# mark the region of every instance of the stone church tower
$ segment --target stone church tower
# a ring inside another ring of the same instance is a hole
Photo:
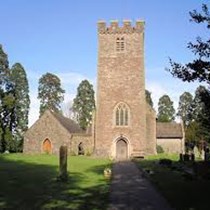
[[[96,155],[103,156],[107,156],[121,160],[133,157],[138,157],[156,153],[156,132],[155,111],[146,103],[145,96],[145,80],[144,57],[144,22],[138,20],[133,28],[131,21],[123,21],[123,25],[120,27],[117,21],[112,21],[109,27],[105,22],[101,21],[98,24],[98,62],[97,95],[97,104],[95,128],[95,149]]]

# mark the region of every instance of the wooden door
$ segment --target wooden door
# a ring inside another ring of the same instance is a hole
[[[45,139],[45,141],[43,143],[43,152],[49,154],[53,153],[52,152],[52,148],[51,141],[49,139]]]
[[[126,150],[128,150],[127,146],[127,142],[125,140],[121,139],[122,140],[117,141],[116,146],[116,159],[119,161],[127,160],[128,156],[128,151]]]

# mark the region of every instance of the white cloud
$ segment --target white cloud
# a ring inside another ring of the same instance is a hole
[[[157,107],[159,98],[163,95],[167,93],[167,92],[162,85],[156,82],[147,82],[146,85],[146,89],[150,91],[151,92],[151,96],[153,101],[155,110],[157,111]]]
[[[61,80],[62,85],[67,86],[65,85],[70,85],[74,86],[79,84],[82,80],[87,79],[84,75],[77,73],[73,72],[69,72],[67,73],[60,73],[56,74]]]

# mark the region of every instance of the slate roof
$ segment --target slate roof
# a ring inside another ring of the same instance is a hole
[[[182,127],[180,123],[170,122],[172,123],[158,122],[157,121],[156,128],[156,137],[159,138],[183,138]]]
[[[67,118],[62,115],[58,113],[52,112],[51,110],[52,115],[59,121],[61,125],[65,128],[71,133],[84,133],[84,132],[79,126],[79,125],[72,120],[68,118]]]

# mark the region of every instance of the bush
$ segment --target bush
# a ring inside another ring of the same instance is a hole
[[[159,162],[160,165],[165,165],[163,166],[171,167],[172,163],[172,160],[168,159],[160,159]]]
[[[158,154],[163,153],[164,153],[164,151],[162,147],[163,146],[157,145],[156,148]]]
[[[91,156],[92,154],[89,150],[86,152],[86,156]]]

